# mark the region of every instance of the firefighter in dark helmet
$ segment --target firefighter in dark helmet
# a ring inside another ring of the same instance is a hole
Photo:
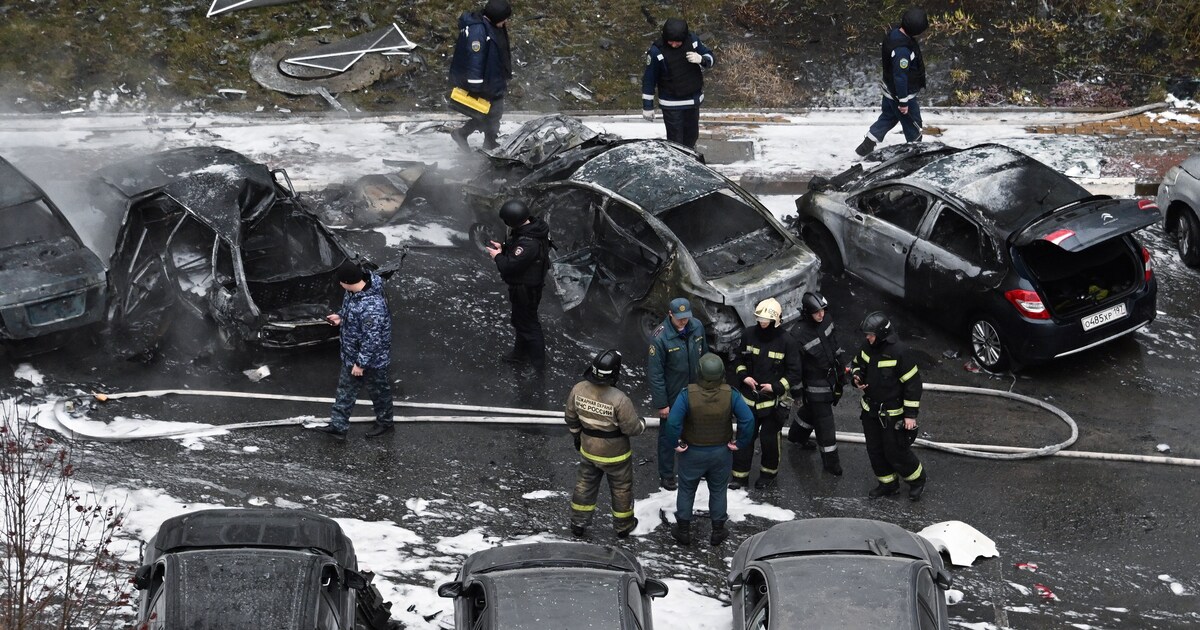
[[[599,353],[584,372],[584,380],[575,385],[568,396],[565,409],[565,419],[580,457],[575,488],[572,496],[570,524],[573,535],[583,536],[592,519],[602,478],[607,476],[611,497],[611,506],[617,537],[625,538],[637,525],[633,505],[633,460],[629,437],[643,434],[645,423],[626,394],[616,387],[622,366],[622,357],[618,351],[610,349]]]
[[[514,350],[504,358],[514,364],[527,364],[540,371],[545,369],[545,340],[538,313],[546,273],[549,267],[550,248],[549,225],[539,217],[532,216],[525,202],[513,199],[503,204],[499,211],[499,217],[509,229],[507,238],[503,244],[490,240],[487,250],[508,287],[511,309],[511,321],[515,334]]]
[[[908,349],[900,343],[890,320],[884,313],[876,311],[867,315],[859,327],[866,341],[852,360],[852,382],[862,393],[862,410],[861,417],[869,460],[879,483],[868,495],[873,498],[895,494],[899,489],[899,480],[903,478],[909,485],[909,499],[919,501],[925,486],[926,475],[921,462],[910,448],[918,432],[917,419],[922,391],[922,382],[918,367]]]
[[[803,401],[789,429],[788,439],[807,449],[815,447],[809,436],[816,432],[816,447],[820,448],[824,470],[834,475],[842,475],[842,469],[837,448],[833,409],[841,396],[845,378],[845,364],[844,353],[836,339],[834,322],[827,309],[828,301],[820,293],[808,292],[803,295],[801,305],[802,316],[792,332],[800,349],[803,380],[793,391],[793,398]]]

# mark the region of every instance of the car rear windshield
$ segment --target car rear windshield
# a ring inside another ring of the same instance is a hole
[[[182,623],[179,627],[202,628],[298,628],[306,620],[309,606],[316,606],[312,598],[319,586],[315,555],[297,552],[249,551],[240,549],[191,552],[179,554],[179,571],[173,575],[168,571],[168,587],[176,592],[179,609],[168,616]]]
[[[71,234],[64,223],[42,199],[35,199],[9,207],[0,209],[0,249],[31,243],[55,240]]]
[[[916,597],[912,569],[913,560],[904,558],[852,555],[817,555],[774,560],[770,562],[775,571],[775,580],[789,596],[779,601],[771,599],[771,628],[892,628],[911,627],[915,614]],[[793,596],[790,585],[805,584],[802,595]]]
[[[771,258],[789,244],[786,238],[755,208],[742,199],[732,190],[724,189],[668,210],[658,216],[679,239],[695,260],[705,278],[716,278],[731,274]]]
[[[495,606],[496,627],[511,630],[573,630],[578,629],[613,630],[621,628],[621,602],[620,595],[622,584],[619,572],[583,569],[564,571],[539,568],[508,571],[494,579],[496,601],[488,603]]]

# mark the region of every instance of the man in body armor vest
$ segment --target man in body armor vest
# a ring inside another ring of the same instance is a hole
[[[679,453],[676,523],[671,534],[678,543],[685,546],[691,544],[691,525],[695,495],[700,479],[706,479],[709,492],[709,513],[712,524],[709,544],[718,545],[728,538],[727,489],[734,451],[750,448],[754,422],[753,413],[742,396],[725,382],[724,362],[716,354],[708,353],[700,358],[698,383],[688,385],[673,403],[663,432],[678,444],[675,450]],[[731,417],[737,417],[736,440],[731,424]]]
[[[541,373],[545,367],[545,342],[538,312],[546,272],[549,267],[550,245],[548,224],[539,217],[532,217],[526,205],[521,200],[509,200],[501,208],[498,215],[510,230],[504,244],[489,241],[488,253],[495,262],[503,280],[507,284],[511,306],[511,320],[515,333],[514,349],[504,360],[516,364],[528,364]]]
[[[714,66],[714,58],[711,50],[690,33],[684,19],[672,18],[665,21],[661,38],[650,46],[643,78],[642,101],[643,118],[651,122],[654,117],[654,99],[656,90],[666,130],[667,140],[694,148],[698,138],[700,104],[703,100],[703,71]]]
[[[607,476],[611,497],[611,507],[617,536],[624,539],[637,525],[633,504],[633,461],[629,437],[643,434],[645,423],[626,394],[615,387],[619,379],[622,362],[621,354],[615,350],[606,350],[597,355],[584,373],[584,380],[575,385],[568,396],[565,409],[565,419],[580,457],[574,491],[572,496],[570,526],[574,536],[583,536],[592,519],[602,478]]]
[[[852,383],[863,393],[861,417],[869,460],[879,484],[869,492],[869,498],[875,498],[895,494],[899,489],[899,479],[903,478],[909,485],[909,500],[918,501],[924,489],[926,477],[922,464],[910,447],[918,432],[917,417],[919,413],[922,383],[918,367],[907,348],[899,342],[888,317],[879,311],[867,315],[859,328],[867,340],[852,360]]]
[[[824,470],[839,477],[843,473],[837,448],[833,408],[841,397],[845,376],[845,364],[844,353],[836,340],[833,320],[827,310],[828,302],[820,293],[806,292],[802,298],[802,316],[793,331],[801,356],[803,383],[794,390],[793,398],[804,401],[789,429],[788,439],[807,449],[814,446],[809,438],[816,429],[816,446],[820,448]]]
[[[755,489],[766,489],[775,484],[781,455],[780,436],[787,413],[781,402],[801,377],[801,358],[792,337],[781,328],[782,307],[776,299],[768,298],[757,305],[755,311],[757,323],[743,331],[743,347],[740,359],[735,369],[735,377],[740,380],[739,388],[754,412],[755,424],[750,446],[734,453],[730,488],[745,488],[749,481],[756,439],[761,442],[762,451],[759,476],[755,483]]]
[[[863,141],[855,150],[859,156],[867,156],[883,138],[897,123],[901,124],[907,142],[916,142],[922,140],[922,121],[916,96],[926,85],[925,64],[916,38],[928,28],[927,14],[922,8],[909,8],[903,15],[900,26],[891,29],[882,44],[882,81],[884,90],[881,115],[870,128]]]

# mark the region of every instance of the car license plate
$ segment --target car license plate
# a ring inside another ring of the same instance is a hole
[[[1123,318],[1127,316],[1127,309],[1126,304],[1122,303],[1113,307],[1093,314],[1083,318],[1082,321],[1083,330],[1087,331],[1116,320]]]
[[[43,326],[78,317],[84,314],[86,303],[86,295],[83,291],[67,296],[27,306],[26,311],[27,318],[31,326]]]

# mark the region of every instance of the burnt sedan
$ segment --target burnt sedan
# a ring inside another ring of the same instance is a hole
[[[0,340],[27,340],[47,336],[102,321],[105,289],[105,268],[100,258],[82,243],[79,236],[57,207],[42,190],[7,161],[0,157]]]
[[[537,543],[502,547],[478,552],[467,558],[455,581],[440,585],[439,596],[454,598],[454,617],[456,630],[592,630],[652,630],[651,599],[665,596],[669,590],[663,582],[647,577],[635,557],[620,548],[580,543]]]
[[[167,151],[100,169],[92,193],[97,202],[111,216],[122,217],[110,261],[110,317],[114,322],[153,338],[171,318],[162,314],[177,304],[196,316],[216,321],[221,338],[233,346],[243,343],[269,348],[299,347],[337,339],[338,331],[323,318],[338,307],[343,292],[334,281],[335,271],[343,261],[357,258],[300,202],[284,170],[271,170],[233,151],[215,147],[198,147]]]
[[[1181,259],[1189,267],[1200,267],[1200,152],[1189,157],[1182,163],[1169,169],[1159,187],[1157,193],[1157,204],[1165,212],[1164,225],[1166,233],[1175,239]]]
[[[525,198],[533,212],[548,222],[554,248],[549,271],[565,311],[595,312],[612,321],[623,321],[645,339],[664,318],[670,299],[683,295],[690,297],[697,317],[705,323],[713,350],[730,354],[739,346],[741,331],[755,321],[753,309],[760,300],[774,296],[783,305],[785,323],[798,317],[802,293],[817,289],[820,264],[813,252],[784,228],[758,200],[725,177],[698,161],[696,154],[685,147],[658,140],[595,139],[547,158],[507,192]],[[504,233],[492,207],[481,209],[478,223],[472,227],[472,237],[479,245]]]
[[[731,595],[734,630],[765,630],[769,628],[879,628],[919,630],[941,630],[949,627],[946,601],[942,591],[950,588],[951,580],[936,549],[926,539],[890,523],[856,518],[817,518],[779,524],[744,541],[735,554],[728,579]]]
[[[1154,320],[1157,288],[1150,253],[1131,235],[1161,218],[1154,202],[1093,196],[1066,176],[1013,149],[998,145],[982,145],[962,150],[928,142],[875,153],[884,160],[870,170],[857,165],[831,180],[810,182],[810,191],[798,199],[796,229],[821,257],[826,271],[836,274],[846,270],[885,293],[928,311],[962,329],[976,361],[988,371],[1036,363],[1079,352],[1136,331]]]

